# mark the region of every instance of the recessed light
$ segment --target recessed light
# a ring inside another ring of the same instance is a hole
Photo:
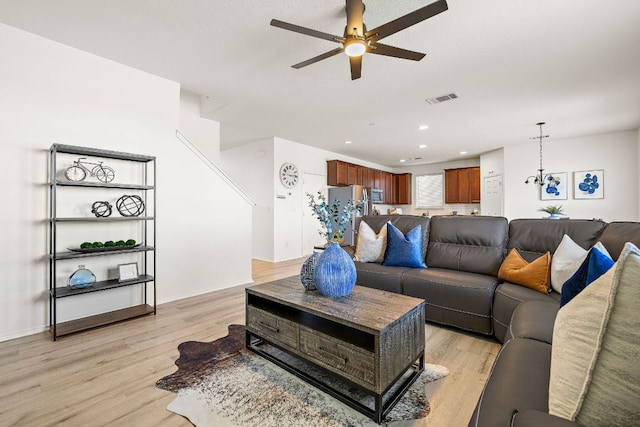
[[[466,155],[467,153],[467,151],[460,151],[460,155]]]
[[[350,144],[353,142],[349,140],[348,140],[344,142],[346,143],[344,144]]]
[[[417,128],[420,130],[425,130],[429,128],[429,126],[427,125],[421,125]]]
[[[402,163],[406,162],[406,160],[404,159],[400,159],[401,164]]]
[[[418,148],[422,149],[427,148],[427,145],[426,144],[422,144],[418,146],[420,147]]]

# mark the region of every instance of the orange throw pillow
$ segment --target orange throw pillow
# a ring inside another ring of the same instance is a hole
[[[498,278],[512,283],[528,287],[543,293],[548,293],[550,289],[550,274],[551,256],[549,252],[536,259],[530,263],[523,258],[514,247],[504,260],[498,272]]]

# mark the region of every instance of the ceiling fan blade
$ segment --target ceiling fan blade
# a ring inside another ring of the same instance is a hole
[[[352,81],[361,77],[362,61],[362,56],[356,56],[352,57],[349,57],[350,60],[351,76]]]
[[[406,59],[417,61],[420,61],[426,54],[383,44],[379,43],[371,45],[367,51],[369,53]]]
[[[334,56],[344,51],[342,47],[340,47],[307,60],[299,63],[292,66],[292,68],[298,69],[312,64],[324,59]]]
[[[327,40],[340,43],[342,43],[346,40],[342,37],[322,32],[311,29],[293,24],[288,23],[274,19],[272,19],[269,25],[276,27],[284,29],[306,35]]]
[[[365,35],[368,41],[375,42],[398,32],[422,21],[448,10],[448,6],[446,0],[439,0],[433,3],[408,14],[366,32]]]
[[[364,36],[363,23],[363,18],[364,6],[362,0],[346,0],[347,26],[345,30],[345,35],[355,35]]]

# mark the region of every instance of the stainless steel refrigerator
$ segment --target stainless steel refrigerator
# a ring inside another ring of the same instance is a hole
[[[372,203],[370,198],[371,192],[371,188],[357,185],[356,186],[340,187],[330,187],[328,191],[328,197],[327,202],[331,204],[335,200],[339,200],[341,209],[347,204],[349,200],[353,200],[354,205],[362,205],[361,209],[355,211],[351,222],[347,226],[344,233],[344,245],[355,245],[356,241],[356,235],[362,216],[373,214]]]

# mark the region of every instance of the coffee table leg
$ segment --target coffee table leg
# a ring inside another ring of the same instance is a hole
[[[383,414],[383,406],[382,395],[375,395],[375,406],[374,421],[379,424],[382,422]]]

